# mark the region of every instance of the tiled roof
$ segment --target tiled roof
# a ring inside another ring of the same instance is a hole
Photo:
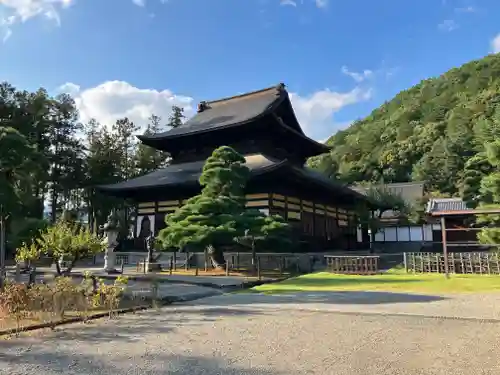
[[[140,140],[147,139],[161,139],[196,133],[203,131],[209,131],[234,125],[243,124],[265,114],[269,111],[283,99],[286,92],[282,84],[269,88],[223,99],[207,102],[200,103],[204,108],[180,126],[158,134],[147,136],[139,136]]]
[[[102,185],[97,187],[99,190],[113,192],[111,191],[137,189],[154,187],[182,185],[188,183],[196,183],[200,177],[205,160],[178,164],[171,164],[166,167],[142,176],[133,179],[110,185]],[[278,162],[259,154],[246,156],[246,164],[249,168],[251,172],[256,172],[259,170],[278,164]]]
[[[97,189],[102,191],[111,195],[120,195],[128,192],[151,188],[164,187],[179,187],[193,184],[197,184],[205,161],[197,161],[188,163],[174,164],[140,177],[115,184],[98,186]],[[350,199],[364,199],[364,196],[344,185],[332,181],[316,171],[305,167],[299,167],[284,160],[278,160],[259,154],[245,156],[246,164],[249,168],[252,175],[255,175],[280,168],[287,168],[286,176],[292,174],[299,176],[303,181],[307,181],[318,184],[338,195]]]
[[[429,200],[426,211],[430,213],[449,211],[458,211],[469,210],[465,202],[460,198],[434,198]]]

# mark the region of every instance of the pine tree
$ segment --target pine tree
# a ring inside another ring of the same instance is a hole
[[[155,149],[142,143],[138,145],[136,155],[136,166],[138,170],[138,174],[142,175],[156,170],[166,165],[168,158],[168,153]],[[153,114],[149,119],[144,135],[151,135],[159,133],[162,131],[161,122],[161,118]]]
[[[231,244],[234,238],[241,234],[237,232],[236,217],[245,210],[245,201],[244,188],[248,177],[249,171],[245,164],[245,158],[229,147],[224,146],[215,150],[205,163],[199,182],[203,188],[200,194],[188,200],[186,204],[175,212],[166,217],[167,227],[160,231],[159,237],[165,248],[174,247],[182,250],[187,246],[203,249],[207,249],[215,266],[220,266],[225,263],[221,247]]]
[[[174,105],[173,107],[172,105],[172,112],[170,116],[169,115],[168,123],[167,125],[172,128],[176,128],[181,126],[183,123],[184,118],[185,120],[184,109],[180,107]]]
[[[271,239],[273,233],[278,237],[286,238],[285,232],[289,225],[279,219],[267,218],[258,211],[245,211],[246,198],[244,190],[249,177],[249,170],[245,163],[245,158],[228,146],[222,146],[215,150],[205,163],[199,181],[202,187],[202,193],[189,199],[185,205],[166,217],[167,227],[160,231],[159,238],[165,248],[173,248],[183,249],[188,246],[192,248],[207,249],[214,265],[219,267],[224,264],[223,248],[235,243],[236,239],[252,238],[251,242],[262,241],[266,239]]]

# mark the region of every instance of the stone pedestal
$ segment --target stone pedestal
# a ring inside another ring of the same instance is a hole
[[[161,271],[161,265],[158,263],[154,263],[146,262],[146,272],[150,272]]]
[[[104,258],[104,271],[108,273],[118,273],[120,272],[115,269],[116,260],[116,256],[114,252],[114,248],[108,248],[106,251]]]
[[[107,248],[106,249],[104,259],[105,260],[104,267],[104,272],[111,274],[116,274],[121,272],[115,269],[116,263],[116,256],[114,250],[117,245],[118,230],[114,228],[109,228],[109,227],[105,229],[106,238],[105,239]]]

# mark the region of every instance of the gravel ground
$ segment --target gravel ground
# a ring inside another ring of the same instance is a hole
[[[206,298],[197,304],[182,305],[123,316],[117,320],[103,320],[84,325],[66,326],[59,331],[34,334],[0,342],[0,374],[37,374],[42,375],[63,374],[108,374],[257,375],[331,374],[340,375],[371,374],[375,375],[414,374],[487,375],[500,373],[500,323],[411,316],[391,316],[336,313],[317,307],[316,311],[300,309],[308,302],[296,305],[264,304],[243,303],[241,295]],[[411,302],[400,303],[400,311],[411,309]],[[308,307],[317,302],[312,300]]]

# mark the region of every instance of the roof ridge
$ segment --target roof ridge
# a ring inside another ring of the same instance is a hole
[[[211,104],[225,101],[233,99],[240,98],[260,93],[268,91],[275,90],[279,93],[282,90],[286,90],[286,87],[284,83],[280,83],[276,85],[275,85],[262,89],[256,90],[249,92],[241,94],[223,98],[210,101],[201,101],[207,104]]]

